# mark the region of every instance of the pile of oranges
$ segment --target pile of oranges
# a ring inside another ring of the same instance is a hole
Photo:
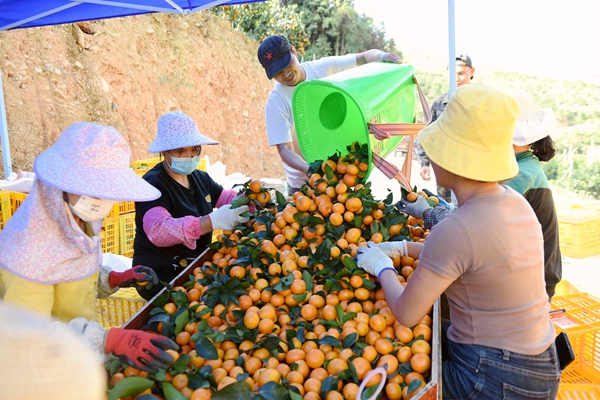
[[[235,199],[233,207],[251,203],[250,221],[235,230],[218,235],[208,260],[192,269],[189,282],[177,287],[168,287],[156,302],[146,329],[174,339],[180,346],[180,351],[171,353],[176,360],[169,369],[150,376],[131,367],[124,368],[116,359],[108,363],[113,396],[135,399],[155,398],[178,399],[215,399],[260,397],[302,399],[354,399],[366,374],[378,366],[387,370],[386,394],[389,399],[413,398],[430,378],[431,358],[432,318],[426,314],[415,327],[405,327],[397,322],[376,279],[357,267],[354,259],[359,248],[369,241],[409,240],[424,241],[428,233],[422,227],[422,222],[399,212],[389,198],[383,201],[375,200],[364,178],[368,169],[366,145],[353,143],[345,156],[337,154],[325,161],[311,164],[307,184],[290,198],[263,186],[257,179],[244,184],[243,195]],[[401,284],[406,285],[419,261],[403,255],[393,260]],[[364,395],[371,395],[382,378],[376,375],[368,383]],[[137,391],[123,391],[128,380],[137,384]]]

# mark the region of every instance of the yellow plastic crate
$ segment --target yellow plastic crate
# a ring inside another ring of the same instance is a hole
[[[104,219],[103,224],[103,228],[100,233],[101,245],[103,253],[108,253],[119,254],[119,217],[110,217]]]
[[[147,302],[147,301],[140,296],[134,288],[124,288],[105,299],[96,299],[96,314],[97,320],[104,328],[116,327],[120,327],[139,311]]]
[[[576,294],[581,292],[581,291],[568,281],[564,280],[562,280],[556,285],[555,292],[555,296],[563,296],[571,294]]]
[[[557,398],[559,400],[600,400],[600,386],[596,385],[584,384],[563,384],[561,383],[559,387]]]
[[[12,214],[10,199],[10,192],[2,190],[0,190],[0,231],[4,227],[7,221],[11,218]]]
[[[119,235],[120,241],[119,250],[119,254],[124,255],[128,257],[132,257],[133,253],[133,247],[135,235],[135,213],[127,213],[119,216]]]
[[[9,191],[10,197],[11,208],[13,215],[20,206],[22,203],[26,198],[28,194],[27,193],[13,192]]]
[[[558,214],[559,228],[559,236],[561,252],[563,255],[576,258],[581,258],[596,254],[600,254],[600,212],[592,210],[581,210],[575,209]]]
[[[578,293],[565,296],[555,296],[552,300],[552,309],[565,308],[566,316],[553,320],[557,334],[564,331],[568,336],[575,355],[575,361],[562,371],[561,382],[567,384],[600,384],[600,304],[599,299],[584,293]]]
[[[118,203],[119,213],[119,215],[135,212],[135,202],[131,201],[125,201],[127,202],[122,202]]]
[[[130,165],[131,167],[135,169],[147,170],[151,169],[157,164],[163,160],[162,157],[155,157],[153,158],[144,159],[133,161]]]

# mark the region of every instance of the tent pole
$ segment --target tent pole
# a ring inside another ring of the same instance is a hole
[[[449,92],[450,98],[453,96],[456,90],[456,64],[455,59],[456,55],[455,42],[455,4],[454,0],[448,0],[448,18],[449,56],[448,67],[449,65]]]
[[[0,141],[2,145],[3,163],[4,161],[5,180],[12,172],[12,164],[10,154],[10,149],[7,126],[6,117],[6,113],[4,99],[4,95],[2,83],[2,74],[0,70]]]

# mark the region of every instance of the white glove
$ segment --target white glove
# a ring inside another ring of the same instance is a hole
[[[370,243],[367,247],[358,247],[358,254],[356,257],[357,265],[368,273],[377,277],[378,281],[381,274],[384,270],[390,269],[396,272],[391,258],[382,252],[374,243]]]
[[[377,244],[370,242],[368,243],[369,247],[373,247],[371,244],[380,249],[383,253],[389,257],[394,258],[401,256],[406,256],[408,253],[406,241],[402,240],[403,241],[384,242]]]
[[[216,210],[208,215],[211,221],[213,230],[233,230],[238,224],[247,222],[250,218],[240,216],[240,214],[248,211],[248,205],[241,206],[238,208],[232,209],[230,204],[221,207]]]
[[[423,196],[418,195],[418,199],[413,202],[411,202],[406,199],[402,197],[400,201],[397,204],[397,208],[401,211],[414,217],[418,219],[424,219],[425,213],[428,210],[432,208]]]

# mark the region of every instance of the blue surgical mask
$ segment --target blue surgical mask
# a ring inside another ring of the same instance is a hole
[[[187,158],[171,157],[171,162],[170,167],[173,172],[183,175],[188,175],[192,173],[196,169],[199,164],[200,160],[200,155],[191,158]]]

